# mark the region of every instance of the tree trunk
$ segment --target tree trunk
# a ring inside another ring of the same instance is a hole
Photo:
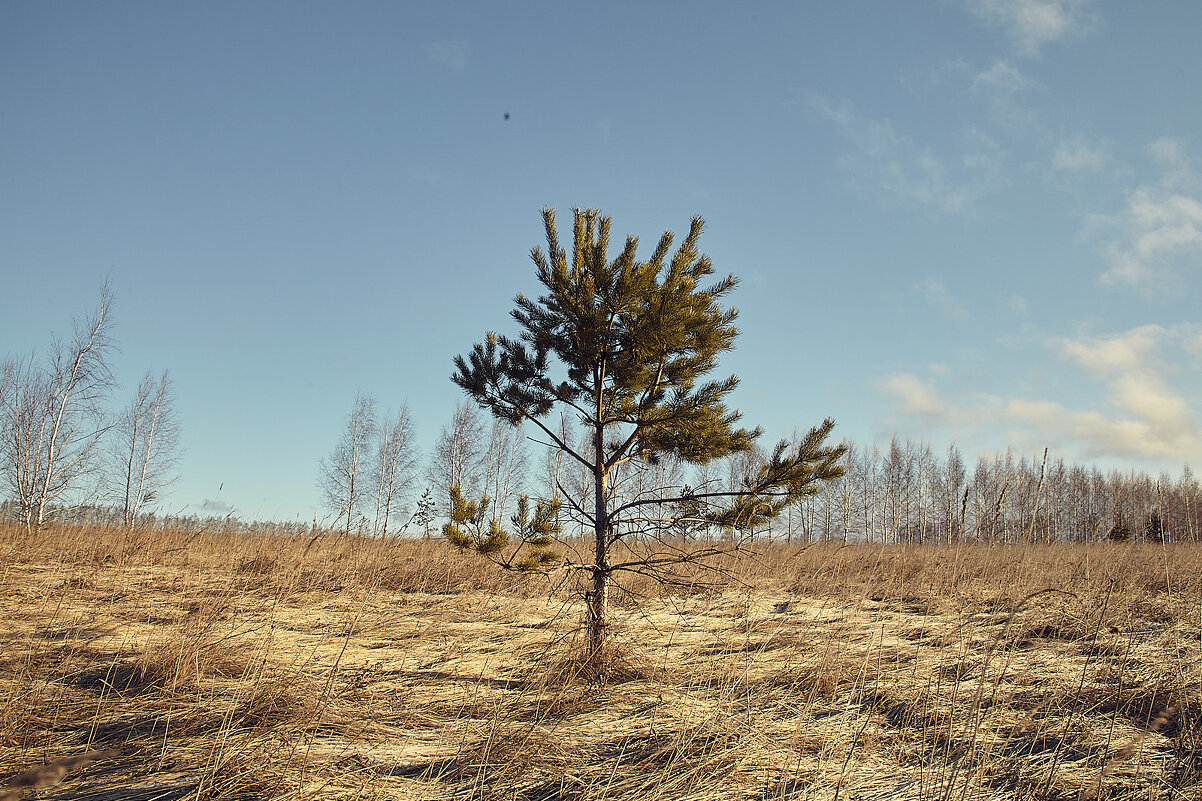
[[[596,658],[601,652],[604,645],[605,629],[608,624],[608,587],[609,571],[607,561],[608,524],[604,510],[605,503],[603,498],[596,504],[598,519],[595,534],[595,545],[594,564],[592,568],[592,588],[586,595],[588,639],[589,638],[589,659]],[[598,489],[606,483],[605,476],[601,478]]]
[[[600,658],[604,644],[605,629],[608,624],[608,581],[609,577],[608,550],[610,539],[610,524],[607,505],[608,485],[608,473],[604,461],[604,427],[598,425],[595,431],[594,503],[595,523],[594,530],[595,542],[594,563],[592,569],[592,589],[586,594],[587,622],[590,661]]]
[[[132,507],[128,506],[129,500],[127,493],[127,525],[132,530],[138,513],[146,497],[146,484],[147,474],[153,450],[153,446],[166,387],[164,373],[164,379],[160,383],[151,415],[143,456]]]
[[[589,642],[589,654],[590,660],[599,658],[604,646],[605,634],[605,629],[608,624],[607,616],[608,608],[608,572],[604,567],[595,566],[592,572],[592,590],[588,593],[587,606],[587,623]]]

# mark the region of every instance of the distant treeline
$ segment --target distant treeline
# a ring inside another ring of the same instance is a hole
[[[1158,476],[1072,464],[1044,452],[1035,456],[1007,452],[979,460],[970,471],[956,447],[938,455],[929,445],[894,439],[886,448],[849,444],[844,476],[822,487],[820,494],[807,500],[783,520],[787,537],[809,540],[832,538],[883,543],[953,543],[973,540],[994,543],[1127,541],[1198,541],[1202,533],[1202,488],[1187,465],[1178,477]]]
[[[1202,486],[1187,465],[1176,478],[1065,463],[1064,459],[1041,454],[1034,456],[1007,452],[978,460],[970,471],[957,447],[938,454],[927,444],[895,440],[885,447],[848,443],[844,476],[821,486],[817,494],[798,503],[754,534],[777,537],[790,542],[838,541],[898,544],[980,542],[991,543],[1133,541],[1202,542]],[[323,521],[304,522],[246,521],[234,516],[160,515],[140,514],[135,527],[186,532],[241,533],[298,536],[342,533],[342,527]],[[755,467],[755,455],[709,466],[693,476],[680,466],[660,466],[656,472],[671,474],[668,484],[688,478],[694,486],[734,483]],[[63,523],[119,529],[125,521],[121,507],[92,505],[54,510],[54,520]],[[512,478],[514,488],[528,487],[535,496],[547,493],[545,483]],[[695,538],[720,539],[724,532],[694,528],[679,534]],[[17,503],[0,502],[0,520],[18,520]],[[404,519],[412,519],[418,500],[410,498]],[[421,534],[424,529],[405,526],[396,534]],[[524,473],[532,461],[522,457],[516,466]],[[481,463],[497,457],[496,449],[488,448]],[[373,534],[365,519],[356,533]],[[564,525],[565,535],[578,533],[576,526]],[[514,493],[499,492],[504,506]],[[485,475],[500,473],[495,464]],[[439,526],[424,526],[426,535]],[[544,484],[542,492],[530,485]]]
[[[143,513],[134,519],[132,528],[139,531],[158,530],[188,534],[195,533],[226,534],[257,534],[287,536],[313,536],[317,534],[338,534],[336,529],[315,523],[245,520],[233,515],[222,516]],[[48,508],[48,516],[55,524],[114,530],[128,527],[124,509],[116,506],[95,505]],[[0,522],[21,523],[19,503],[12,501],[2,501],[0,505]]]

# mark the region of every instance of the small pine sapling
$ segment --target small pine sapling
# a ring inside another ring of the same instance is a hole
[[[493,501],[486,495],[476,502],[465,499],[458,486],[451,487],[451,501],[450,520],[442,528],[443,535],[460,550],[473,551],[505,569],[526,572],[538,571],[552,566],[560,561],[561,556],[553,547],[554,539],[559,533],[557,521],[560,506],[558,500],[536,502],[533,517],[530,512],[530,498],[525,495],[519,496],[517,511],[510,519],[512,531],[506,529],[498,518],[487,513]],[[516,548],[509,548],[515,538],[517,542]]]

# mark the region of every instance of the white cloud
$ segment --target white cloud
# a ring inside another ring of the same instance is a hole
[[[968,8],[980,18],[1005,30],[1014,43],[1019,53],[1026,55],[1037,55],[1043,46],[1088,32],[1093,29],[1097,21],[1092,0],[967,0]]]
[[[470,51],[468,43],[460,38],[452,40],[444,40],[433,42],[427,47],[427,56],[436,63],[460,71],[466,68]]]
[[[1054,399],[1035,397],[1001,397],[979,394],[959,398],[943,397],[935,384],[908,373],[897,374],[879,384],[883,392],[896,400],[898,414],[928,421],[937,417],[960,437],[968,430],[982,436],[1004,431],[1008,444],[1034,448],[1048,446],[1082,459],[1114,459],[1143,461],[1163,465],[1202,460],[1202,432],[1193,403],[1181,388],[1173,386],[1169,378],[1179,374],[1177,366],[1161,359],[1163,351],[1177,347],[1185,354],[1200,346],[1197,325],[1185,325],[1168,328],[1150,324],[1109,336],[1059,341],[1059,351],[1102,383],[1092,408],[1071,408]]]
[[[1128,198],[1127,208],[1118,215],[1106,219],[1119,233],[1119,238],[1111,242],[1107,250],[1112,264],[1101,276],[1102,283],[1122,284],[1150,291],[1158,283],[1173,277],[1179,262],[1202,252],[1202,203],[1197,198],[1156,187],[1144,186],[1135,190]]]
[[[1159,359],[1158,351],[1168,342],[1179,343],[1188,350],[1190,337],[1188,327],[1165,328],[1151,323],[1120,334],[1082,341],[1064,340],[1065,352],[1080,365],[1103,378],[1110,387],[1112,405],[1124,418],[1108,420],[1098,415],[1086,415],[1077,420],[1078,429],[1097,439],[1097,446],[1108,445],[1114,449],[1145,457],[1168,453],[1187,460],[1202,447],[1202,436],[1188,401],[1170,386],[1166,376],[1173,368]]]
[[[899,373],[882,381],[882,388],[887,394],[897,397],[901,402],[900,412],[905,415],[928,416],[940,416],[948,412],[947,408],[939,398],[934,388],[910,373]]]
[[[1134,415],[1147,421],[1152,429],[1162,432],[1161,439],[1167,442],[1180,435],[1198,435],[1193,422],[1193,415],[1186,400],[1170,388],[1162,376],[1154,370],[1142,369],[1122,373],[1115,380],[1113,384],[1119,404]]]
[[[1152,360],[1158,344],[1168,332],[1159,325],[1152,324],[1139,327],[1122,334],[1085,340],[1062,340],[1063,352],[1091,372],[1106,374],[1116,371],[1133,370],[1147,364]]]
[[[1195,269],[1202,257],[1202,178],[1194,168],[1184,143],[1177,139],[1161,138],[1148,145],[1147,154],[1162,170],[1159,181],[1141,184],[1128,193],[1125,207],[1113,214],[1096,214],[1087,219],[1087,232],[1100,240],[1110,263],[1099,277],[1103,284],[1129,286],[1150,294],[1161,294],[1173,290],[1184,270]]]
[[[916,202],[950,213],[968,213],[980,198],[1003,187],[1008,182],[1001,149],[993,139],[979,130],[969,129],[961,135],[957,153],[940,155],[898,133],[889,122],[860,119],[845,101],[835,105],[822,96],[811,96],[812,107],[822,116],[836,125],[856,151],[839,160],[844,169],[872,187],[900,200]]]

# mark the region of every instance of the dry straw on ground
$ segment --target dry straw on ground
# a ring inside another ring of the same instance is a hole
[[[1175,799],[1202,798],[1202,547],[1181,545],[982,547],[765,547],[763,557],[731,559],[725,583],[663,590],[647,583],[620,591],[612,667],[603,683],[577,671],[579,608],[567,585],[497,573],[437,542],[49,530],[33,540],[14,528],[0,530],[0,781],[4,798],[149,799]]]

